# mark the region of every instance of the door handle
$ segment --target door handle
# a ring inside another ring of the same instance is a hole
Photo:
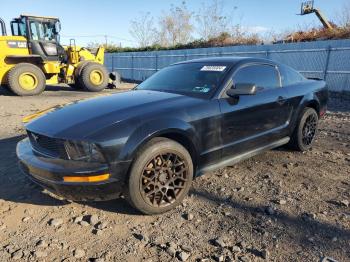
[[[277,100],[277,102],[279,105],[283,105],[286,101],[286,98],[282,96],[279,96]]]

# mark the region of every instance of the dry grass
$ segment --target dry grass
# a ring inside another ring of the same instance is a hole
[[[286,37],[286,42],[303,42],[321,40],[329,40],[342,39],[346,39],[350,38],[350,26],[344,27],[336,27],[336,25],[333,29],[317,28],[312,28],[306,31],[299,31],[291,34]]]

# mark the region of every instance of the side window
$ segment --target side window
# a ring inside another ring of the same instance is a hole
[[[50,41],[55,40],[54,37],[53,28],[54,28],[52,25],[51,27],[49,23],[45,23],[43,24],[44,28],[44,38],[46,41]]]
[[[27,36],[27,30],[26,21],[24,18],[19,22],[18,26],[19,30],[19,35],[23,36]]]
[[[39,29],[38,34],[39,32],[39,37],[42,41],[43,40],[45,39],[46,41],[45,36],[45,31],[44,27],[42,23],[38,23],[38,27]]]
[[[13,37],[14,36],[20,36],[19,23],[17,22],[11,22],[11,28]]]
[[[269,89],[276,88],[280,87],[278,71],[273,66],[265,65],[250,65],[239,69],[233,76],[233,84],[240,83],[251,83],[256,85],[260,89]]]
[[[279,67],[281,74],[282,84],[283,86],[287,86],[291,85],[304,81],[305,79],[302,75],[293,69],[289,67],[284,65],[280,65]]]

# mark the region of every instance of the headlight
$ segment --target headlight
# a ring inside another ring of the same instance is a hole
[[[69,159],[77,161],[96,162],[105,162],[104,156],[102,154],[99,149],[95,144],[86,142],[81,142],[65,141],[64,145],[66,150],[67,155]]]

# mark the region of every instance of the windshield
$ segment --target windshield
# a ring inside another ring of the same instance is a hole
[[[171,92],[197,96],[202,97],[209,97],[217,90],[226,74],[230,69],[228,64],[220,63],[187,63],[183,64],[173,65],[163,69],[140,84],[136,89],[141,90],[151,90]]]

